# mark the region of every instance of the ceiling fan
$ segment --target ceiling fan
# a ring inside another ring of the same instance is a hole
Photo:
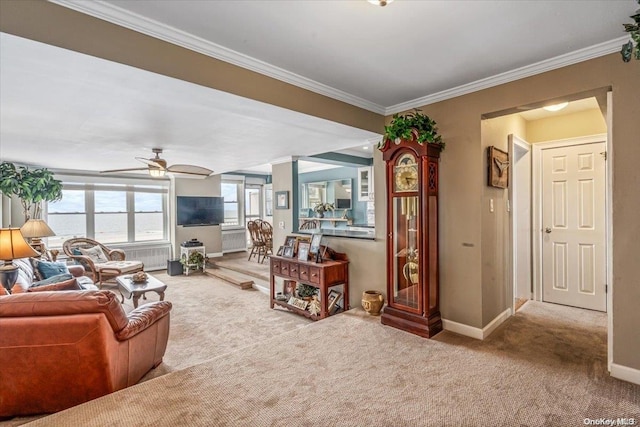
[[[204,177],[211,175],[213,171],[207,168],[193,165],[175,164],[177,165],[167,166],[167,161],[159,157],[161,153],[162,155],[163,149],[159,148],[153,148],[152,151],[155,155],[155,157],[150,159],[139,157],[135,157],[135,159],[147,165],[146,167],[109,170],[101,171],[101,173],[111,173],[135,171],[142,171],[147,170],[150,176],[155,177],[161,177],[168,173],[192,175]]]

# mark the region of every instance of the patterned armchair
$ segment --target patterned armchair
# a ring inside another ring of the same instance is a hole
[[[139,271],[143,271],[145,265],[140,261],[133,261],[125,260],[126,256],[124,251],[120,249],[111,249],[94,240],[86,238],[75,238],[67,240],[63,244],[63,250],[67,256],[83,266],[88,274],[92,276],[94,283],[101,287],[102,283],[123,274],[131,274]]]

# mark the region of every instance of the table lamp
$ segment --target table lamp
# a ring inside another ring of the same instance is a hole
[[[43,237],[55,236],[55,234],[43,219],[29,219],[20,229],[23,236],[30,239],[30,243],[33,248],[43,253],[46,249],[41,239]]]
[[[18,267],[12,264],[12,260],[18,258],[24,258],[41,255],[31,247],[25,240],[19,228],[2,228],[0,231],[0,260],[5,261],[4,265],[0,267],[0,282],[5,289],[10,293],[12,288],[16,281],[18,276]]]

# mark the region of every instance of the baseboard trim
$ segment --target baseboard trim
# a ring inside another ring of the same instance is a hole
[[[508,308],[497,316],[487,325],[482,329],[463,324],[453,321],[445,319],[442,319],[443,325],[443,329],[446,330],[476,339],[483,340],[487,337],[501,324],[508,318],[511,316],[511,308]]]
[[[625,381],[640,385],[640,370],[612,363],[611,366],[610,373],[612,377]]]
[[[262,286],[258,284],[254,282],[252,285],[253,288],[267,295],[270,295],[270,289],[266,287]]]
[[[223,255],[223,253],[221,252],[217,252],[215,253],[208,253],[205,255],[209,258],[213,258],[222,257]]]

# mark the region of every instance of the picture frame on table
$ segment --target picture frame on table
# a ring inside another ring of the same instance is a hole
[[[295,249],[297,238],[296,240],[296,236],[292,236],[290,235],[285,238],[284,246],[290,246],[294,248]]]
[[[293,258],[294,256],[294,250],[293,246],[284,246],[282,257]]]
[[[306,261],[308,260],[310,244],[309,242],[299,242],[298,247],[298,254],[297,256],[298,260]]]
[[[276,191],[275,194],[276,205],[276,209],[289,209],[289,191]]]
[[[309,251],[310,254],[317,254],[320,249],[322,239],[323,235],[322,233],[313,233],[311,239]]]
[[[278,256],[282,256],[284,251],[284,246],[280,246],[276,254]]]
[[[337,305],[340,300],[342,296],[342,293],[335,290],[331,290],[328,294],[327,301],[328,306],[327,308],[329,313],[333,313],[332,312]]]

